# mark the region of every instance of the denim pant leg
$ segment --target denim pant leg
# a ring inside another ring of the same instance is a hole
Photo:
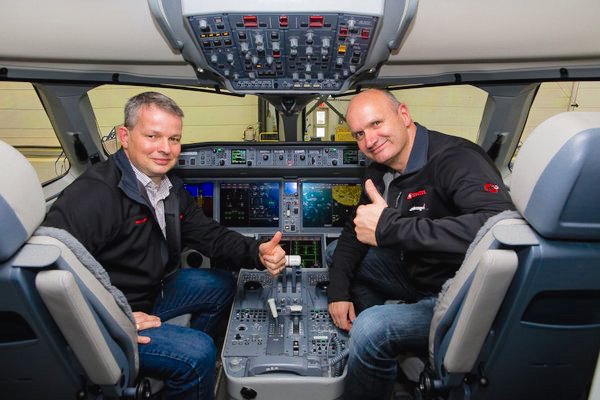
[[[168,399],[212,399],[214,382],[216,349],[210,334],[222,315],[226,313],[234,292],[234,281],[231,275],[223,272],[199,269],[181,269],[167,280],[155,303],[152,314],[159,316],[162,321],[187,313],[192,313],[191,328],[177,326],[164,323],[158,328],[143,330],[142,335],[151,337],[151,343],[144,345],[139,345],[140,369],[143,375],[164,380]]]
[[[348,374],[345,381],[344,399],[349,400],[357,399],[366,400],[371,399],[386,400],[391,397],[397,372],[397,356],[401,354],[415,350],[421,350],[427,347],[429,330],[435,302],[435,297],[427,297],[414,304],[395,304],[375,306],[365,310],[355,320],[350,334],[348,368]]]
[[[351,291],[356,311],[360,312],[372,306],[382,304],[387,300],[394,299],[410,303],[415,302],[427,295],[414,288],[406,275],[402,261],[402,252],[387,248],[371,247],[363,259],[352,282]],[[337,240],[326,247],[326,262],[331,266]]]
[[[162,323],[161,327],[144,330],[139,334],[150,337],[150,343],[138,345],[140,361],[140,375],[165,381],[166,398],[180,400],[212,400],[215,374],[214,365],[215,365],[216,349],[211,337],[205,333],[191,328]]]
[[[192,313],[191,327],[210,334],[223,316],[227,314],[229,305],[234,295],[235,283],[233,277],[228,273],[224,271],[188,268],[180,270],[165,282],[162,292],[158,297],[154,305],[153,314],[159,316],[162,321],[184,314]]]

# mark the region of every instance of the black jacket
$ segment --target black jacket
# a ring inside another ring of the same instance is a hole
[[[397,249],[409,278],[418,290],[433,293],[438,292],[445,281],[453,275],[460,265],[467,249],[479,229],[488,218],[504,210],[514,209],[508,192],[496,167],[480,147],[464,139],[431,131],[417,124],[417,132],[405,172],[391,182],[388,194],[388,208],[384,209],[376,228],[376,239],[378,246]],[[330,283],[327,294],[330,302],[351,300],[350,286],[355,272],[370,247],[356,240],[353,220],[355,213],[345,226],[337,245],[330,268]],[[382,164],[373,163],[366,169],[363,180],[372,179],[380,193],[384,193],[383,175],[390,169]],[[370,204],[369,200],[363,189],[359,204]]]
[[[43,225],[65,229],[81,242],[107,271],[113,284],[124,292],[134,311],[150,311],[163,280],[180,266],[180,252],[182,247],[190,247],[209,257],[229,260],[234,267],[259,267],[257,242],[222,226],[204,214],[176,176],[168,174],[173,187],[165,201],[166,240],[159,226],[145,190],[136,177],[124,152],[120,150],[106,161],[94,165],[67,187],[51,208]]]

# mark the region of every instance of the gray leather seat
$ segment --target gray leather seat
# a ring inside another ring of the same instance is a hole
[[[45,228],[36,232],[45,215],[45,199],[35,171],[23,156],[12,147],[0,141],[0,374],[0,398],[96,398],[100,395],[113,398],[136,395],[135,381],[138,371],[137,335],[128,304],[120,292],[111,286],[103,270],[90,264],[92,257],[70,241],[67,232]]]
[[[490,399],[508,399],[587,398],[600,346],[600,184],[600,113],[565,113],[553,117],[538,126],[531,134],[517,156],[512,176],[511,195],[519,214],[507,212],[492,218],[481,230],[454,279],[447,283],[436,306],[430,332],[430,368],[421,376],[420,388],[426,398],[442,394],[451,398]]]

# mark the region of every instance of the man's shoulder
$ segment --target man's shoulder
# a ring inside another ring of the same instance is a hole
[[[106,189],[106,187],[113,187],[116,189],[121,175],[118,169],[114,164],[111,159],[94,164],[87,169],[70,185],[101,189]]]
[[[437,161],[452,159],[456,158],[473,156],[487,158],[486,154],[480,146],[464,138],[451,135],[435,131],[429,131],[429,143],[430,149],[428,157],[430,161],[436,160]]]

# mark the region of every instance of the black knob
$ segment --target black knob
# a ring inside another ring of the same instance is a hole
[[[284,156],[283,155],[279,155],[279,160],[283,160],[284,158]]]
[[[219,164],[220,166],[224,166],[225,164],[225,160],[221,159],[220,161],[219,159]]]
[[[269,155],[265,154],[264,156],[263,154],[263,160],[265,160],[265,161],[269,159]],[[279,157],[282,158],[282,156]]]
[[[362,166],[366,165],[365,164],[365,161],[363,160],[362,160],[358,163]]]
[[[335,160],[332,160],[332,165],[336,166],[337,164],[337,160],[333,159]]]
[[[252,399],[256,398],[257,394],[257,393],[254,389],[246,387],[242,387],[242,388],[240,391],[240,393],[244,399],[252,400]]]
[[[247,163],[248,166],[251,166],[252,165],[252,161],[250,160],[248,160]]]
[[[304,161],[305,159],[305,155],[301,154],[303,155],[300,155],[300,160]]]

